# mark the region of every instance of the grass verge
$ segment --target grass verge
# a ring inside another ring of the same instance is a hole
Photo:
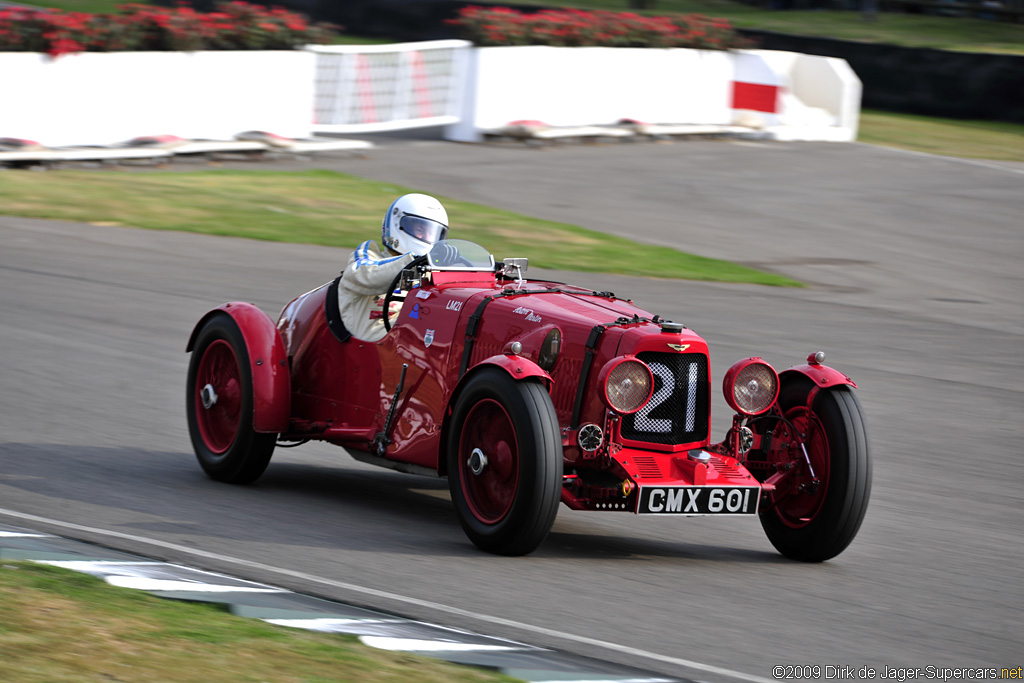
[[[64,683],[102,681],[140,681],[225,683],[271,681],[277,683],[367,681],[402,683],[412,680],[425,683],[512,683],[515,679],[493,673],[406,654],[364,647],[355,637],[308,632],[232,616],[210,605],[185,603],[161,599],[142,592],[112,587],[92,576],[32,563],[7,562],[0,564],[0,680],[24,683]]]
[[[960,121],[870,110],[861,111],[858,140],[862,142],[942,155],[995,160],[1024,162],[1024,125],[987,121]]]
[[[0,214],[119,225],[351,248],[378,233],[382,213],[397,196],[413,190],[330,171],[217,171],[136,173],[112,171],[56,171],[45,173],[5,172],[0,187]],[[498,258],[528,256],[532,266],[551,269],[699,280],[751,283],[780,286],[799,286],[794,280],[735,264],[679,252],[666,247],[647,245],[567,224],[545,221],[480,205],[443,198],[451,220],[452,236],[484,244]]]

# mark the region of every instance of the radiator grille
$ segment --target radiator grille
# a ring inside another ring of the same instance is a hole
[[[644,352],[636,356],[651,368],[655,378],[654,394],[648,404],[638,412],[623,418],[621,431],[624,438],[631,440],[670,445],[700,441],[707,438],[710,403],[710,393],[707,356],[700,354],[683,354],[652,352]]]

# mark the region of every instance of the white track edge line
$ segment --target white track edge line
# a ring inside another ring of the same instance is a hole
[[[900,153],[929,158],[957,162],[989,169],[996,170],[1018,174],[1024,174],[1024,169],[1005,166],[979,159],[942,155],[895,147],[891,147],[874,143],[869,143],[857,141],[854,144]]]
[[[0,514],[20,519],[53,525],[57,527],[143,543],[195,556],[273,573],[314,583],[331,586],[352,592],[425,608],[451,615],[520,630],[538,635],[560,639],[688,668],[756,683],[776,683],[770,679],[699,662],[660,654],[609,642],[494,616],[482,614],[434,602],[282,568],[188,547],[165,541],[114,531],[96,528],[1,508]]]

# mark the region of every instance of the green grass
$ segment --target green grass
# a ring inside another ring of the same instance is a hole
[[[234,617],[213,606],[164,600],[139,591],[112,587],[92,576],[32,563],[6,562],[0,564],[0,680],[22,683],[91,683],[95,681],[159,681],[163,683],[234,683],[270,681],[277,683],[364,681],[403,683],[410,680],[425,683],[511,683],[516,680],[502,675],[406,654],[364,647],[355,637],[316,633],[275,626],[257,620]]]
[[[217,170],[192,172],[55,171],[44,173],[5,172],[0,187],[0,214],[109,224],[351,248],[377,233],[383,212],[395,197],[414,190],[329,171],[282,172]],[[799,284],[786,278],[723,261],[691,255],[660,246],[647,245],[571,225],[540,220],[480,205],[442,198],[452,223],[452,236],[486,245],[497,258],[524,256],[539,268],[672,278],[794,286]]]
[[[644,14],[685,13],[699,13],[728,19],[737,27],[803,35],[828,37],[849,40],[892,44],[913,47],[929,47],[962,51],[1024,54],[1024,24],[967,18],[898,13],[880,13],[876,21],[866,23],[859,12],[827,10],[769,10],[731,0],[657,0],[656,8]],[[616,11],[629,11],[626,0],[562,0],[556,5]],[[548,5],[541,0],[523,0],[528,4]],[[489,1],[484,4],[503,4]]]
[[[862,142],[949,156],[1024,162],[1024,125],[985,121],[959,121],[870,110],[863,110],[861,114],[858,140]]]

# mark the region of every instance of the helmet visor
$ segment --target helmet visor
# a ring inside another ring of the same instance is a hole
[[[416,239],[427,244],[432,244],[444,238],[448,230],[447,226],[439,222],[433,220],[407,214],[401,217],[399,224],[401,230]]]

